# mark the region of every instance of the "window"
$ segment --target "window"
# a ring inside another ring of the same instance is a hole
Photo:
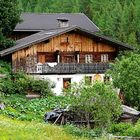
[[[104,83],[106,83],[110,82],[110,77],[106,75],[104,77]]]
[[[69,54],[67,54],[62,57],[63,61],[62,59],[63,63],[75,63],[76,59],[75,55]]]
[[[93,61],[93,55],[88,54],[86,55],[85,56],[85,63],[92,63]]]
[[[92,83],[92,76],[86,76],[85,79],[85,84],[88,85]]]
[[[63,78],[63,87],[64,89],[68,89],[70,86],[71,82],[71,78]]]
[[[101,62],[108,62],[108,54],[101,54]]]

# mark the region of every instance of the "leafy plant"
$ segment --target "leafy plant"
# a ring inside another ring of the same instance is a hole
[[[67,90],[69,91],[65,91],[65,94],[70,97],[71,101],[70,99],[71,110],[73,110],[78,116],[79,120],[83,120],[84,119],[87,123],[87,127],[90,127],[90,120],[94,121],[94,125],[97,126],[99,126],[104,129],[104,128],[109,127],[112,121],[117,120],[117,119],[121,113],[121,104],[119,99],[112,86],[110,85],[106,85],[103,83],[96,82],[90,85],[88,85],[83,82],[79,84],[80,85],[75,84],[71,86],[72,87]]]
[[[11,68],[10,64],[7,63],[7,62],[0,60],[0,74],[9,74],[11,72]]]
[[[112,124],[112,126],[111,126],[109,131],[107,132],[113,133],[115,135],[127,136],[140,137],[140,122],[139,120],[136,124],[126,123]]]
[[[126,104],[133,107],[138,107],[136,108],[140,109],[140,103],[139,105],[140,99],[140,95],[139,97],[140,89],[139,87],[140,83],[140,54],[134,53],[129,53],[125,56],[123,56],[116,60],[116,63],[112,65],[112,69],[108,72],[112,78],[114,80],[112,80],[115,87],[120,88],[122,92],[123,93],[125,98]]]
[[[64,126],[66,132],[67,132],[73,135],[77,136],[81,136],[86,137],[92,139],[96,137],[97,137],[101,136],[102,130],[99,128],[91,129],[83,128],[79,128],[71,124],[66,124],[68,125]]]
[[[31,93],[35,93],[39,94],[43,97],[49,96],[54,94],[52,93],[51,88],[51,82],[47,80],[42,80],[34,79],[30,76],[29,76],[24,73],[19,71],[19,72],[11,74],[10,73],[6,74],[6,76],[5,77],[0,79],[0,89],[1,89],[0,91],[5,94],[16,94],[16,93],[25,95],[26,94]]]
[[[20,120],[29,120],[27,121],[36,120],[43,121],[43,118],[46,112],[51,110],[55,108],[65,108],[70,100],[65,97],[61,96],[47,96],[47,98],[34,99],[30,100],[26,99],[27,98],[23,95],[15,94],[11,94],[13,95],[7,95],[5,96],[3,101],[6,107],[5,110],[1,110],[0,113],[3,114],[4,114],[10,117],[19,119]]]

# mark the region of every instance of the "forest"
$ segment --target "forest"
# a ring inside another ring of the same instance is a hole
[[[123,42],[135,47],[139,48],[140,40],[140,20],[139,22],[140,14],[139,16],[140,10],[140,1],[138,0],[86,0],[57,0],[19,0],[18,6],[22,11],[23,12],[44,13],[84,13],[99,27],[101,31],[100,34],[103,34],[112,38]]]

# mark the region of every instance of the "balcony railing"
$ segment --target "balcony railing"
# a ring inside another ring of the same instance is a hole
[[[87,64],[83,63],[85,64],[75,63],[46,63],[44,64],[38,63],[36,68],[37,69],[33,71],[35,72],[31,72],[31,71],[28,73],[36,73],[51,74],[73,74],[77,73],[82,74],[87,73],[85,74],[92,73],[103,73],[108,69],[110,69],[110,64],[108,63],[91,63]]]

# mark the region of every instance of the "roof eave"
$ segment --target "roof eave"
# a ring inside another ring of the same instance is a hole
[[[111,44],[116,44],[121,47],[122,50],[127,49],[127,50],[131,50],[135,49],[130,46],[125,44],[124,44],[121,42],[115,41],[106,37],[102,36],[103,35],[98,35],[94,33],[89,31],[76,26],[72,26],[74,27],[71,27],[63,31],[57,33],[51,36],[42,38],[43,39],[36,40],[32,42],[28,42],[30,43],[24,45],[24,43],[22,46],[11,51],[6,52],[6,50],[9,50],[7,49],[6,49],[0,52],[0,56],[2,56],[2,57],[9,54],[14,52],[25,48],[35,44],[38,43],[39,43],[46,40],[62,34],[73,30],[78,30],[78,31],[86,33],[90,35],[90,36],[93,35],[94,37],[101,38],[101,40],[107,41],[113,43]]]

